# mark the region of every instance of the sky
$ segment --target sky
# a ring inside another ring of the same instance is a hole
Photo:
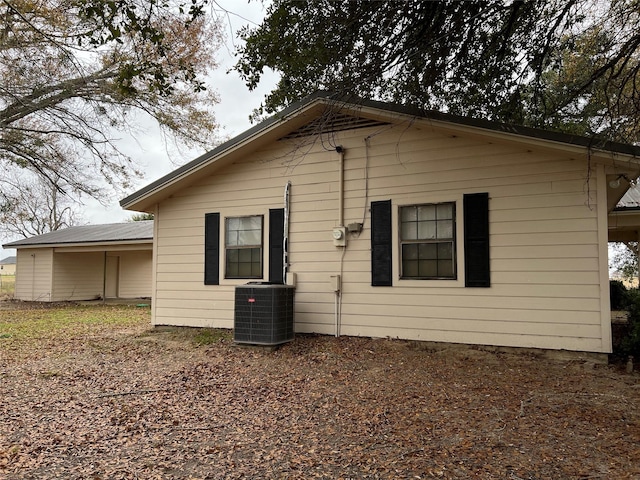
[[[238,43],[236,32],[244,25],[256,26],[264,18],[267,2],[258,1],[217,0],[210,4],[224,20],[224,27],[226,38],[224,46],[219,50],[217,57],[219,65],[211,74],[208,80],[208,87],[218,93],[221,102],[213,107],[217,122],[221,126],[220,135],[230,139],[251,127],[249,116],[261,103],[265,96],[277,82],[277,75],[266,73],[257,90],[250,92],[236,72],[226,73],[235,63],[233,52]],[[135,137],[119,134],[117,143],[122,152],[130,156],[136,165],[145,172],[145,177],[134,182],[135,187],[130,194],[176,169],[177,165],[186,163],[204,153],[203,151],[186,151],[179,155],[174,153],[170,156],[166,149],[158,128],[152,121],[143,121],[141,130]],[[87,201],[81,212],[84,223],[95,224],[116,223],[126,221],[134,213],[122,209],[118,203],[123,196],[115,196],[108,205],[104,206],[96,201]],[[0,248],[0,259],[16,254],[14,249],[4,249]]]

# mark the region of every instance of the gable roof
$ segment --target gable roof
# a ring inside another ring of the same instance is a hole
[[[142,221],[112,224],[92,225],[71,227],[32,237],[16,241],[3,245],[4,248],[29,247],[32,246],[49,246],[84,243],[88,244],[105,243],[147,243],[153,241],[153,220]]]
[[[1,260],[0,261],[0,265],[7,265],[16,264],[16,256],[9,256],[5,258]]]
[[[587,151],[592,155],[603,154],[607,155],[618,154],[635,158],[640,156],[640,147],[611,141],[477,119],[433,111],[428,111],[404,105],[393,104],[350,97],[340,97],[324,92],[317,92],[226,142],[146,186],[120,201],[120,205],[126,209],[144,211],[193,180],[196,173],[205,175],[213,172],[217,167],[229,164],[242,155],[272,141],[334,131],[409,121],[429,121],[431,125],[438,124],[460,129],[480,130],[493,135],[516,137],[549,143],[557,148],[564,146]]]

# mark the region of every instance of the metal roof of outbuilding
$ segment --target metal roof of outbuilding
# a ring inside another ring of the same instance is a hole
[[[616,210],[633,209],[640,209],[640,186],[637,185],[630,188],[629,189],[618,203],[616,206]]]
[[[153,241],[153,220],[142,221],[112,224],[92,225],[71,227],[32,237],[16,241],[3,245],[4,248],[13,248],[17,247],[51,245],[90,243],[103,243]]]

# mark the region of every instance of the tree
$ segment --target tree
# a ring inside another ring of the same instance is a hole
[[[640,141],[640,96],[639,92],[640,14],[636,0],[558,0],[547,2],[505,1],[499,0],[455,2],[410,0],[381,2],[342,0],[274,0],[261,26],[241,32],[246,44],[239,49],[240,58],[235,67],[250,88],[256,88],[266,67],[280,72],[281,80],[257,113],[271,113],[317,90],[327,90],[343,96],[376,99],[533,126],[564,129],[567,125],[583,134],[599,134],[627,141]]]
[[[105,180],[118,189],[126,189],[132,176],[139,174],[132,161],[119,151],[110,132],[134,129],[136,111],[154,117],[167,137],[190,146],[210,147],[215,139],[215,120],[209,109],[217,100],[214,94],[206,91],[202,78],[214,66],[213,53],[220,42],[220,27],[205,15],[204,7],[206,0],[194,0],[184,3],[170,0],[0,0],[0,165],[6,170],[27,170],[35,172],[53,184],[64,183],[67,195],[80,192],[98,197]]]
[[[149,213],[135,213],[137,214],[132,214],[129,220],[128,221],[132,222],[145,221],[150,220],[154,220],[154,215]]]
[[[628,281],[633,281],[638,279],[638,242],[626,242],[624,243],[617,243],[613,244],[611,249],[612,255],[610,261],[610,268],[614,269],[617,276]]]
[[[26,238],[73,226],[83,224],[82,218],[78,212],[79,206],[68,195],[64,194],[64,180],[59,176],[54,176],[52,181],[37,175],[31,175],[29,181],[22,178],[12,181],[5,178],[3,189],[0,194],[0,234],[8,238],[15,237]]]

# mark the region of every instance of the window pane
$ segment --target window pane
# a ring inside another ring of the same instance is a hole
[[[420,222],[418,225],[418,239],[424,240],[429,239],[436,239],[436,223],[432,221],[427,221],[425,222]]]
[[[438,263],[438,276],[443,277],[452,277],[454,273],[453,270],[453,263],[452,261],[447,259],[448,260],[439,260]]]
[[[258,216],[253,216],[251,217],[243,217],[242,220],[243,229],[248,230],[262,230],[262,217]]]
[[[240,228],[240,218],[235,217],[231,217],[226,219],[227,223],[227,230],[239,230]]]
[[[425,220],[436,220],[436,210],[435,205],[423,205],[418,207],[418,220],[424,221]]]
[[[439,220],[448,219],[453,219],[453,204],[447,203],[443,203],[445,204],[438,204],[436,207],[437,213],[437,217]]]
[[[261,245],[261,238],[262,234],[261,230],[245,230],[238,232],[238,241],[237,245],[241,246],[256,245]]]
[[[451,220],[439,220],[437,223],[437,239],[444,239],[453,238],[453,225]]]
[[[443,259],[453,259],[453,244],[448,242],[438,243],[438,258]]]
[[[437,259],[437,244],[426,243],[428,244],[419,244],[419,255],[420,259]]]
[[[416,207],[410,206],[412,207],[402,207],[401,210],[401,221],[404,222],[416,221],[417,219],[417,211]]]
[[[227,277],[237,277],[239,276],[238,269],[238,264],[237,262],[233,262],[229,260],[229,256],[227,256],[226,269],[225,269]]]
[[[419,245],[417,244],[409,244],[407,245],[403,245],[402,252],[403,250],[403,259],[410,260],[417,260],[418,258],[418,249]]]
[[[231,262],[236,263],[239,261],[238,250],[236,249],[227,249],[227,262]]]
[[[253,277],[259,277],[262,275],[260,262],[258,263],[252,262],[251,275]]]
[[[237,235],[238,237],[238,232],[237,230],[233,230],[227,229],[226,236],[226,245],[229,246],[237,246],[238,244]]]
[[[251,277],[251,265],[253,265],[249,262],[250,263],[239,263],[238,265],[238,269],[239,275],[237,276],[244,277]]]
[[[252,257],[251,253],[251,249],[240,249],[238,250],[239,258],[239,262],[242,262],[251,263],[251,259]]]
[[[403,240],[414,240],[418,238],[417,233],[417,223],[403,223],[402,226],[401,236]]]
[[[418,266],[418,262],[413,260],[403,260],[402,267],[403,265],[403,277],[418,277],[419,275]]]
[[[437,266],[437,260],[422,260],[419,262],[420,268],[420,277],[438,277]]]

